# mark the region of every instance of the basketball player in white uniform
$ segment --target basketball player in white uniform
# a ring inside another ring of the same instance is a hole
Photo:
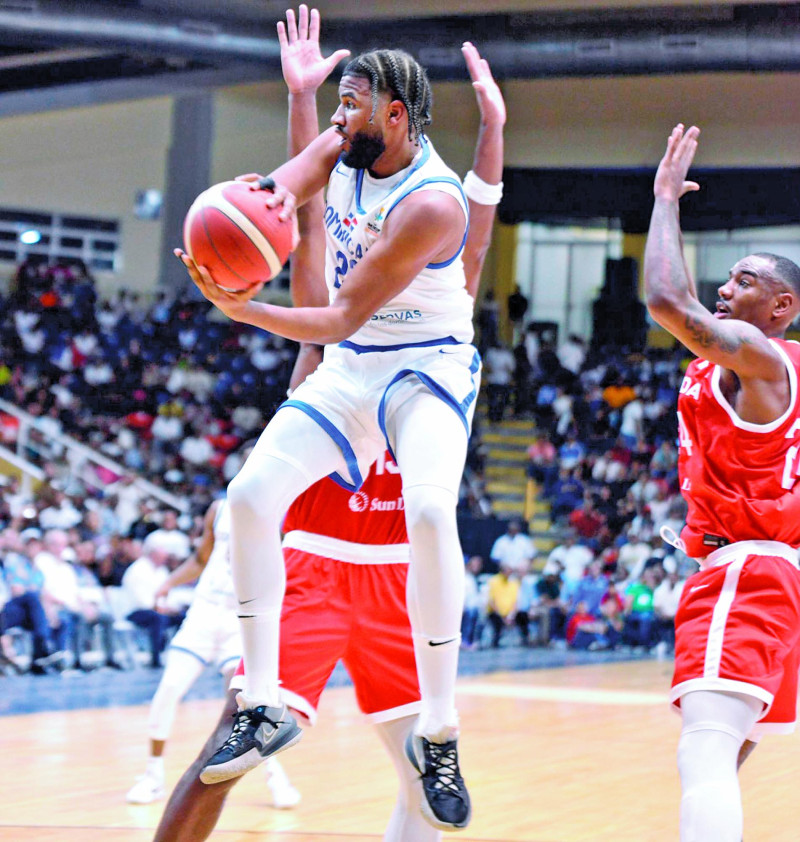
[[[136,804],[150,803],[165,797],[163,753],[179,703],[206,667],[214,662],[228,684],[241,658],[241,640],[229,560],[229,542],[230,522],[228,508],[224,501],[214,501],[206,512],[203,533],[198,550],[172,573],[156,593],[156,606],[176,586],[198,580],[191,605],[183,622],[172,640],[166,656],[166,666],[151,704],[149,718],[150,756],[144,773],[126,794],[127,801]],[[296,806],[301,796],[291,784],[275,758],[269,758],[268,774],[273,806],[282,808]]]
[[[422,696],[422,711],[407,754],[421,774],[433,823],[448,830],[467,825],[471,804],[457,764],[457,716],[454,698],[463,592],[463,562],[456,529],[455,508],[481,365],[472,345],[472,300],[466,289],[461,253],[467,232],[467,202],[457,176],[443,164],[422,130],[430,121],[430,89],[423,69],[408,54],[377,50],[348,64],[340,85],[340,105],[332,119],[334,126],[272,175],[277,185],[267,200],[288,215],[328,183],[326,277],[330,297],[328,306],[285,308],[253,302],[251,293],[235,295],[220,290],[206,271],[178,252],[203,294],[231,317],[302,342],[327,344],[324,361],[275,416],[229,491],[232,521],[232,562],[242,625],[247,675],[233,736],[204,769],[204,779],[223,780],[243,773],[264,758],[300,740],[299,728],[278,698],[277,639],[284,578],[279,539],[280,520],[292,499],[321,477],[329,474],[356,489],[369,466],[387,445],[401,470],[412,561],[409,577],[409,604]],[[497,203],[501,187],[470,173],[470,197],[487,207]],[[502,125],[483,122],[484,140],[502,145]]]

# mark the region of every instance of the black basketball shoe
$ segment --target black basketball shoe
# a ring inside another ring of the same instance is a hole
[[[425,797],[421,804],[423,815],[430,824],[440,830],[451,831],[467,827],[471,817],[471,805],[470,798],[458,766],[457,741],[453,740],[443,743],[435,743],[412,733],[407,737],[405,749],[408,759],[420,775]]]
[[[277,707],[260,706],[239,710],[234,716],[234,725],[230,736],[210,759],[199,775],[203,783],[212,784],[238,777],[255,767],[268,757],[289,748],[301,739],[302,731],[285,704]]]

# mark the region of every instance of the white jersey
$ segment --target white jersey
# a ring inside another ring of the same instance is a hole
[[[434,264],[428,264],[409,286],[388,302],[348,339],[345,345],[376,346],[380,349],[390,346],[425,343],[435,344],[442,339],[464,343],[473,341],[473,301],[467,292],[461,255],[468,227],[468,210],[460,179],[441,159],[428,139],[421,135],[421,149],[407,168],[387,178],[373,178],[366,170],[349,168],[339,161],[330,175],[324,220],[327,234],[326,255],[326,277],[331,303],[335,300],[339,288],[347,282],[347,276],[381,234],[383,224],[400,201],[412,192],[423,189],[444,192],[456,198],[465,213],[464,235],[461,245],[450,259]]]
[[[229,544],[230,538],[230,514],[226,501],[222,500],[217,510],[213,526],[214,538],[214,546],[207,563],[198,580],[195,590],[195,596],[216,604],[222,608],[234,610],[238,605],[235,596],[231,572]]]

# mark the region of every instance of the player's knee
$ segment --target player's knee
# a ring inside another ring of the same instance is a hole
[[[270,494],[269,495],[270,483],[264,481],[255,471],[242,471],[231,480],[227,488],[227,501],[232,519],[243,517],[248,519],[257,518],[262,518],[271,511]]]
[[[704,770],[704,777],[714,778],[720,775],[726,776],[732,772],[735,774],[738,753],[743,737],[726,725],[713,722],[698,723],[689,729],[683,728],[678,744],[677,759],[678,770],[682,780],[696,776],[698,768]]]
[[[455,515],[456,501],[451,493],[445,489],[432,486],[416,486],[408,489],[404,489],[403,494],[405,503],[407,528],[411,532],[435,533],[455,527]]]

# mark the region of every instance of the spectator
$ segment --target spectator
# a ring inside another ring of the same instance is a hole
[[[43,575],[42,602],[54,631],[56,648],[61,654],[63,666],[71,666],[76,669],[85,669],[80,657],[81,613],[81,603],[77,573],[70,559],[74,557],[74,551],[70,548],[67,533],[60,529],[51,529],[44,533],[42,549],[34,556],[34,563]]]
[[[548,560],[543,568],[542,573],[535,585],[535,597],[529,609],[529,619],[537,623],[537,643],[544,646],[549,644],[552,639],[559,639],[564,637],[565,630],[566,612],[565,606],[561,598],[561,565],[556,561]]]
[[[515,285],[514,291],[508,296],[507,305],[508,317],[513,329],[513,341],[515,345],[518,342],[522,334],[525,317],[529,304],[528,298],[522,292],[519,285]]]
[[[511,569],[520,577],[529,569],[530,563],[536,555],[536,550],[532,539],[522,531],[522,521],[518,518],[511,518],[508,523],[506,533],[498,537],[493,544],[490,555],[491,560],[499,567],[505,566]]]
[[[587,567],[585,575],[577,583],[571,595],[570,604],[576,607],[580,604],[584,604],[588,612],[595,616],[599,615],[602,602],[608,590],[608,581],[602,571],[603,561],[599,558],[593,558]]]
[[[147,631],[150,642],[151,656],[150,667],[161,668],[161,654],[165,648],[167,630],[179,626],[185,614],[184,607],[179,607],[167,602],[157,611],[155,607],[155,594],[169,575],[168,564],[171,558],[172,544],[168,539],[163,542],[151,532],[144,541],[142,549],[143,554],[127,569],[122,579],[122,587],[130,609],[126,619]]]
[[[487,348],[484,357],[485,366],[484,375],[487,385],[488,413],[489,421],[496,423],[502,420],[508,405],[513,386],[513,379],[516,363],[512,352],[504,343],[498,343]]]
[[[606,636],[607,624],[598,617],[589,612],[587,604],[579,601],[574,612],[570,617],[567,624],[566,635],[567,644],[572,648],[579,649],[595,649],[608,647],[608,640]]]
[[[544,488],[545,495],[558,477],[559,471],[556,448],[550,439],[549,433],[543,432],[528,449],[527,454],[530,460],[527,471],[528,475]]]
[[[568,335],[567,339],[559,347],[557,353],[559,361],[562,367],[574,375],[578,375],[582,368],[586,358],[587,350],[585,339],[574,333]]]
[[[577,508],[581,505],[585,491],[584,486],[580,479],[579,469],[571,470],[567,468],[560,468],[558,479],[554,483],[550,492],[551,504],[551,514],[554,521],[563,521]]]
[[[656,583],[656,574],[654,565],[645,568],[640,580],[632,582],[625,590],[626,612],[623,633],[623,642],[634,647],[642,647],[649,648],[656,644],[655,627],[655,615],[653,602]]]
[[[512,567],[503,564],[498,572],[489,579],[488,587],[487,618],[493,630],[492,645],[493,649],[499,647],[501,635],[505,628],[512,626],[516,623],[519,627],[524,641],[528,639],[528,618],[527,613],[518,611],[517,606],[520,588],[519,578]]]
[[[473,555],[467,560],[465,572],[465,599],[461,625],[462,645],[464,649],[471,650],[477,647],[480,641],[483,624],[483,616],[485,609],[485,600],[482,591],[479,578],[483,570],[483,558],[478,555]]]
[[[187,558],[191,551],[191,542],[189,538],[178,526],[178,512],[173,509],[165,509],[161,518],[161,526],[150,534],[153,536],[153,541],[159,546],[165,547],[172,558],[181,562]]]
[[[671,651],[674,647],[675,633],[674,624],[680,598],[686,581],[681,577],[678,565],[674,558],[669,557],[664,560],[663,565],[666,575],[664,579],[655,589],[653,597],[653,609],[656,621],[656,630],[655,634],[657,645],[662,647],[661,652]]]
[[[16,530],[9,527],[0,532],[0,551],[2,555],[2,568],[0,572],[0,636],[4,636],[12,629],[19,628],[31,633],[32,643],[32,657],[29,670],[33,675],[46,674],[54,648],[52,633],[41,599],[41,589],[45,579],[26,554],[22,538]]]
[[[598,511],[591,493],[585,492],[583,506],[573,511],[568,518],[569,526],[575,530],[580,539],[590,542],[599,537],[606,524],[605,517]]]
[[[555,562],[560,565],[562,572],[562,579],[565,595],[569,597],[578,583],[583,577],[588,566],[594,558],[594,554],[590,548],[577,542],[577,534],[571,529],[566,535],[562,543],[556,546],[550,553],[548,557],[548,562]]]

